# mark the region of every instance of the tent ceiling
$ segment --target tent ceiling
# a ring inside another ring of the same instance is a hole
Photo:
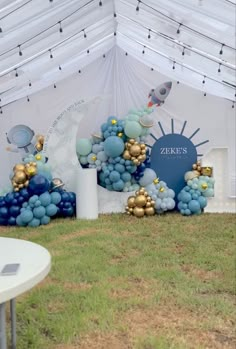
[[[48,86],[53,86],[61,80],[78,73],[86,65],[103,55],[116,45],[154,69],[159,71],[173,79],[212,94],[232,100],[235,100],[235,21],[236,5],[235,0],[153,0],[52,0],[0,0],[0,97],[2,106],[35,93]]]

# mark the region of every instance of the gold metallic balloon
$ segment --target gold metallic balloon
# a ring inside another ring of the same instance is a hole
[[[145,213],[144,209],[140,207],[138,207],[136,206],[133,210],[133,214],[137,217],[143,217]]]
[[[192,167],[195,171],[197,168],[197,164],[193,164]]]
[[[123,135],[122,131],[121,133],[120,131],[117,135],[118,137],[122,137]]]
[[[132,196],[128,197],[128,199],[127,204],[129,208],[135,207],[135,196]]]
[[[16,164],[13,169],[14,172],[20,171],[24,171],[25,167],[25,165],[23,164]]]
[[[146,208],[152,207],[151,203],[148,199],[148,202],[146,204]]]
[[[129,139],[129,143],[132,144],[134,144],[135,143],[135,139]]]
[[[43,145],[42,144],[38,142],[38,143],[35,144],[35,147],[38,152],[39,152],[43,149]]]
[[[202,175],[211,177],[212,176],[213,168],[211,167],[202,167],[201,169],[201,173]]]
[[[146,205],[147,201],[146,197],[143,195],[138,195],[135,199],[135,205],[139,207],[144,207]]]
[[[154,207],[146,207],[145,209],[145,213],[147,216],[151,216],[155,214],[155,210]]]
[[[151,205],[154,206],[155,206],[155,201],[153,200],[151,200]]]
[[[38,135],[37,140],[39,143],[43,144],[44,142],[44,136],[42,135]]]
[[[144,194],[145,190],[142,186],[139,191],[139,194]]]
[[[136,157],[136,156],[140,155],[141,151],[141,149],[140,145],[136,144],[135,144],[131,146],[129,150],[129,151],[131,155]]]
[[[35,175],[37,172],[37,167],[35,166],[29,165],[31,166],[25,166],[25,172],[29,177],[30,175],[30,177]]]
[[[134,164],[135,165],[137,165],[135,166],[139,165],[139,163],[138,159],[135,158],[133,159],[132,160]]]
[[[130,160],[131,158],[130,154],[128,150],[125,150],[123,154],[123,158],[126,160]]]
[[[16,171],[14,177],[15,182],[20,184],[25,182],[27,177],[26,176],[25,172],[23,171]]]

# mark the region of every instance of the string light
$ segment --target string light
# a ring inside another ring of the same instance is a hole
[[[105,56],[107,55],[103,54],[103,58],[107,57]]]
[[[55,83],[54,84],[54,88],[56,88],[57,87]]]
[[[27,102],[31,101],[30,100],[29,96],[27,96]]]
[[[206,92],[205,91],[204,96],[206,96]]]
[[[115,14],[114,12],[114,18],[118,17],[117,16],[116,12]]]
[[[114,32],[114,36],[116,36],[116,32]]]
[[[142,54],[145,54],[145,50],[146,46],[143,46],[143,49]]]
[[[204,74],[204,77],[202,81],[202,84],[205,84],[205,80],[206,76]]]
[[[2,33],[2,27],[0,27],[0,33]]]
[[[32,85],[31,81],[29,81],[29,87],[33,86]]]
[[[177,81],[177,85],[178,84],[181,82]]]
[[[151,32],[151,29],[148,29],[149,33],[148,31],[148,39],[152,38],[151,37],[151,33],[150,35]]]
[[[59,32],[62,33],[63,31],[62,24],[61,26],[61,21],[58,22],[59,26]]]
[[[79,75],[81,72],[81,70],[78,70]]]
[[[186,55],[185,54],[185,47],[183,47],[182,56]]]
[[[173,64],[172,69],[175,70],[175,63],[177,62],[173,61]]]
[[[125,55],[128,56],[128,53],[126,51]]]
[[[84,37],[85,39],[87,36],[85,32],[85,29],[83,29]]]
[[[151,68],[151,71],[154,71],[154,68]]]
[[[58,69],[61,70],[62,70],[61,66],[59,65]]]
[[[139,0],[138,1],[138,3],[136,8],[136,12],[138,12],[140,8],[139,7],[141,1]]]
[[[18,73],[16,68],[15,71],[15,77],[18,77]]]
[[[103,4],[101,0],[99,2],[99,6],[102,6]]]
[[[88,55],[90,52],[88,48],[87,53]]]
[[[221,71],[221,63],[219,63],[218,72],[219,74]]]
[[[183,23],[180,23],[178,28],[176,32],[178,34],[180,34],[180,28],[182,24]]]
[[[0,107],[0,112],[2,115],[3,112],[2,107]]]
[[[220,55],[224,54],[223,53],[223,48],[225,45],[226,44],[221,44],[221,48],[219,52]]]
[[[19,56],[22,56],[23,54],[21,50],[21,45],[18,45],[19,51]]]
[[[235,102],[233,102],[232,107],[233,110],[235,106],[234,107]]]
[[[53,55],[50,48],[49,51],[51,60],[53,57]]]

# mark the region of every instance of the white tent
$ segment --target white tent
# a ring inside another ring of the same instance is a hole
[[[104,102],[96,112],[81,122],[79,136],[88,136],[99,128],[101,124],[111,114],[123,117],[130,108],[137,108],[146,103],[149,90],[170,79],[173,83],[172,90],[165,104],[156,110],[156,120],[160,120],[166,129],[170,129],[170,120],[174,117],[176,130],[181,129],[184,120],[189,121],[186,131],[190,135],[197,128],[202,129],[195,137],[196,144],[209,138],[209,142],[201,147],[200,152],[206,155],[205,160],[212,162],[213,167],[224,168],[224,172],[220,173],[217,179],[220,183],[222,211],[226,202],[231,208],[232,201],[228,197],[235,197],[235,107],[235,24],[236,4],[234,0],[89,0],[0,0],[0,113],[0,156],[1,162],[0,187],[7,184],[9,174],[17,155],[6,151],[7,144],[5,135],[10,128],[17,124],[28,124],[39,133],[45,134],[57,116],[70,105],[77,101],[102,95]],[[159,131],[158,125],[155,125],[157,136]]]

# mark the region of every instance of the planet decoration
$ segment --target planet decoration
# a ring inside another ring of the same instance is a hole
[[[151,216],[155,214],[155,207],[154,209],[155,202],[156,201],[152,200],[145,188],[141,187],[138,191],[135,192],[135,196],[130,196],[127,201],[126,212],[129,215],[133,215],[140,218],[146,215],[147,216]]]

